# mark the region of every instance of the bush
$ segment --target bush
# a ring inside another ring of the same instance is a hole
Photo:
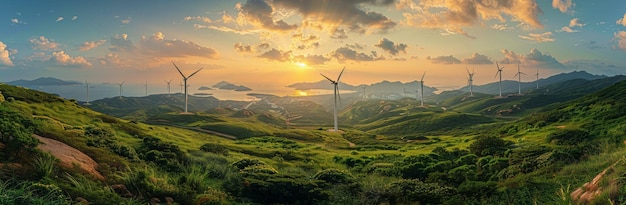
[[[507,150],[509,146],[513,144],[512,142],[504,140],[494,136],[480,136],[469,146],[470,152],[478,156],[496,155],[501,156]]]
[[[592,136],[586,130],[578,129],[562,129],[560,130],[555,132],[548,135],[546,139],[547,142],[554,142],[558,145],[576,145],[582,142],[588,141],[592,139]]]
[[[223,156],[228,156],[228,153],[229,149],[225,146],[220,144],[210,143],[206,143],[200,147],[200,150],[211,153],[225,155]]]
[[[390,194],[389,198],[390,204],[409,204],[414,202],[418,202],[420,204],[441,204],[442,200],[446,197],[454,193],[454,189],[451,187],[443,186],[437,183],[425,183],[419,180],[415,179],[409,179],[407,180],[402,180],[390,184]]]
[[[237,170],[242,170],[247,167],[257,165],[266,165],[266,163],[256,159],[251,159],[245,158],[243,159],[233,163],[232,166],[233,167],[237,168]]]
[[[323,201],[328,199],[329,194],[317,185],[321,181],[309,179],[305,176],[294,174],[281,174],[253,173],[246,173],[232,178],[223,183],[224,189],[239,200],[244,200],[247,198],[255,202],[263,204],[319,204]]]
[[[354,178],[351,174],[344,170],[332,169],[326,169],[318,172],[312,177],[316,179],[324,181],[331,184],[338,184],[349,183],[354,182]]]

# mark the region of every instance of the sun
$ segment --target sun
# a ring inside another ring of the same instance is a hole
[[[301,62],[298,62],[295,64],[302,68],[305,68],[307,65],[305,63]]]
[[[297,91],[298,95],[301,96],[308,96],[308,93],[305,91]]]

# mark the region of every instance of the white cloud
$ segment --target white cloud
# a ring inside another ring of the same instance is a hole
[[[563,13],[571,13],[574,12],[569,9],[571,9],[576,5],[571,1],[573,0],[553,0],[552,3],[552,7],[556,9],[557,9]]]
[[[21,22],[16,18],[12,18],[11,21],[12,23],[17,24]]]
[[[84,57],[80,56],[76,57],[72,57],[61,50],[62,51],[57,51],[52,53],[52,58],[51,56],[50,61],[55,63],[59,65],[69,66],[90,67],[93,65],[87,61]]]
[[[76,16],[74,16],[70,19],[73,21],[78,19],[78,17]]]
[[[626,51],[626,31],[621,31],[614,33],[614,40],[616,40],[618,44],[617,43],[617,48],[623,51]]]
[[[10,57],[11,52],[10,51],[4,43],[0,41],[0,65],[10,66],[14,66],[14,65]]]
[[[530,65],[541,66],[551,68],[556,68],[561,69],[567,67],[561,63],[549,54],[541,52],[538,49],[532,48],[528,54],[524,55],[515,53],[515,52],[504,49],[500,52],[505,56],[503,60],[497,61],[503,64],[516,64],[518,63]]]
[[[129,18],[121,20],[119,21],[123,24],[130,24],[130,23],[132,20],[130,17]]]
[[[624,14],[624,16],[616,21],[616,24],[624,26],[626,26],[626,14]]]
[[[31,45],[34,48],[32,49],[41,50],[58,50],[60,45],[53,40],[49,39],[48,39],[44,36],[40,36],[38,37],[37,37],[30,39]]]
[[[56,22],[59,22],[64,20],[64,18],[60,16],[60,17],[57,18]]]
[[[531,33],[526,36],[523,35],[519,35],[519,37],[523,39],[530,40],[538,42],[552,42],[556,40],[552,38],[552,32],[546,32],[539,34]]]
[[[100,40],[98,41],[94,41],[84,42],[79,48],[80,51],[87,51],[97,47],[106,43],[106,40]]]

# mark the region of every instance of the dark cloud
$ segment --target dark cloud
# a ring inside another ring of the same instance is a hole
[[[385,32],[398,24],[380,13],[364,10],[364,5],[381,6],[386,6],[394,4],[394,0],[343,0],[339,1],[335,0],[300,0],[296,1],[292,0],[270,0],[271,4],[277,7],[296,10],[306,19],[308,19],[321,22],[330,26],[346,26],[351,31],[362,33],[373,30]]]
[[[356,44],[346,44],[345,46],[352,49],[359,50],[363,50],[365,47],[365,45],[362,45],[358,43],[354,43]]]
[[[497,61],[503,64],[517,64],[517,63],[533,65],[551,68],[556,68],[561,69],[567,67],[561,63],[553,57],[551,55],[543,53],[536,49],[532,48],[529,53],[524,55],[515,53],[515,52],[504,49],[501,51],[504,56],[503,60]]]
[[[451,55],[449,56],[440,56],[432,58],[429,55],[426,59],[431,61],[431,63],[436,64],[459,64],[462,62],[459,60]]]
[[[329,37],[336,39],[344,39],[348,38],[347,34],[345,30],[340,28],[334,28],[331,32],[331,36]]]
[[[140,48],[141,46],[141,52],[150,56],[159,57],[177,57],[194,56],[212,59],[217,59],[219,55],[216,49],[202,46],[190,41],[182,40],[169,40],[165,39],[165,35],[161,32],[157,32],[151,36],[143,36],[139,43]]]
[[[400,52],[406,53],[407,44],[395,43],[391,41],[386,38],[383,38],[376,44],[374,46],[381,48],[386,51],[390,53],[392,55],[396,55]]]
[[[493,64],[493,61],[488,57],[487,56],[476,53],[473,53],[472,56],[469,57],[462,60],[461,62],[465,64]]]
[[[258,25],[263,28],[274,31],[288,31],[297,28],[297,25],[290,25],[282,20],[275,21],[272,15],[274,9],[268,4],[263,0],[247,0],[246,3],[236,5],[241,15],[249,21]]]
[[[110,41],[111,46],[109,49],[112,51],[134,51],[135,47],[133,43],[128,39],[128,35],[126,34],[116,34],[115,36],[111,37]]]
[[[310,35],[306,36],[302,33],[292,34],[292,41],[296,49],[301,50],[311,48],[315,48],[319,47],[319,42],[317,42],[321,39],[319,37],[315,35]]]
[[[276,61],[283,62],[287,62],[291,60],[291,56],[292,52],[290,51],[281,51],[274,48],[270,50],[258,56],[258,57]]]
[[[330,59],[321,55],[310,55],[306,56],[298,55],[300,56],[295,56],[294,59],[295,61],[302,62],[308,65],[321,65],[329,61]]]
[[[361,53],[351,49],[347,47],[341,47],[330,53],[332,54],[329,55],[341,62],[348,60],[355,61],[369,61],[384,60],[384,57],[380,56],[377,55],[376,52],[372,52],[371,54]]]

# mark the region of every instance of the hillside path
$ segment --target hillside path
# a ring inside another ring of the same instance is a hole
[[[105,180],[104,176],[98,171],[95,169],[98,167],[98,163],[90,157],[79,150],[72,147],[62,142],[48,138],[36,135],[32,135],[35,137],[42,143],[38,145],[39,149],[45,152],[48,152],[60,160],[60,166],[71,169],[75,167],[75,163],[81,169],[95,177],[100,180]]]

